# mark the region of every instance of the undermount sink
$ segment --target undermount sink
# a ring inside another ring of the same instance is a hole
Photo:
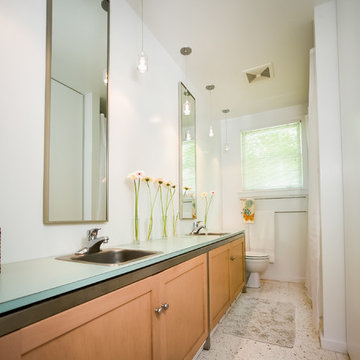
[[[109,249],[105,249],[95,253],[79,255],[70,255],[58,257],[55,259],[77,262],[83,262],[96,264],[103,265],[120,265],[160,254],[162,252],[156,251],[150,251],[146,250],[132,249],[113,248]]]

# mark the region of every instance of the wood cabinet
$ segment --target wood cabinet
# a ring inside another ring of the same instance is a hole
[[[245,259],[244,238],[239,238],[232,242],[215,249],[209,252],[209,282],[210,304],[210,329],[213,329],[243,288],[245,283]]]
[[[208,312],[207,271],[206,254],[200,256],[165,271],[159,275],[160,285],[160,299],[170,305],[169,308],[158,317],[163,317],[160,323],[161,327],[161,349],[162,359],[166,360],[169,359],[173,360],[192,359],[208,335]]]
[[[50,359],[54,360],[73,359],[81,360],[96,359],[152,359],[157,350],[152,344],[152,339],[156,337],[156,328],[155,323],[156,319],[153,315],[153,304],[158,302],[154,279],[151,277],[138,282],[63,312],[22,329],[7,336],[14,338],[13,342],[16,346],[3,348],[0,341],[0,350],[1,358],[8,359],[18,359],[35,360]]]
[[[245,284],[245,247],[244,238],[235,241],[229,244],[229,254],[230,258],[229,265],[229,272],[230,280],[229,278],[230,288],[230,300],[231,304],[242,290]]]
[[[37,360],[77,359],[76,360],[109,359],[191,359],[208,335],[207,312],[207,274],[206,255],[204,254],[160,273],[80,305],[0,338],[0,358],[10,360],[14,359]]]
[[[151,275],[144,279],[79,305],[13,332],[0,338],[0,359],[13,360],[50,360],[74,359],[78,360],[107,359],[138,359],[173,360],[192,359],[209,334],[209,328],[213,329],[242,289],[245,282],[245,260],[244,237],[223,240],[226,245],[210,244],[207,249],[202,249],[199,256],[192,255],[177,259],[169,265],[151,270]]]
[[[210,330],[214,327],[225,313],[230,303],[229,270],[229,262],[230,252],[227,244],[209,252],[209,282],[210,304]]]

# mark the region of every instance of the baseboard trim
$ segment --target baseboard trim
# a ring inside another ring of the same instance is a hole
[[[334,340],[325,338],[322,332],[320,334],[320,338],[321,348],[332,351],[343,353],[347,354],[347,345],[345,342],[341,342]]]
[[[264,280],[269,280],[285,282],[292,282],[301,283],[305,283],[305,279],[304,277],[278,276],[265,276],[265,275],[260,278]]]

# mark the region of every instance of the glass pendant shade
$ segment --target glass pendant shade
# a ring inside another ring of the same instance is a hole
[[[104,69],[103,74],[103,80],[104,84],[107,84],[108,82],[108,75],[106,69]]]
[[[213,137],[214,135],[214,133],[213,126],[210,126],[209,131],[209,137]]]
[[[191,111],[191,109],[190,102],[187,100],[186,100],[183,105],[183,111],[184,115],[190,115]]]
[[[224,151],[227,152],[231,149],[230,148],[228,141],[228,125],[227,114],[228,114],[230,110],[229,109],[225,109],[221,111],[225,114],[225,142]]]
[[[186,99],[183,105],[183,114],[186,115],[190,115],[191,113],[191,107],[190,103],[186,98],[189,94],[185,93],[185,100]],[[185,57],[185,60],[187,56],[191,54],[192,50],[190,47],[184,47],[180,49],[180,53]],[[187,81],[186,61],[185,64],[185,77]]]
[[[209,91],[209,116],[210,122],[209,133],[209,137],[214,137],[214,129],[212,123],[213,125],[212,118],[212,104],[211,91],[215,89],[215,85],[207,85],[206,84],[205,89]]]
[[[142,50],[139,56],[138,64],[137,68],[139,72],[143,74],[144,73],[148,70],[148,66],[147,57],[146,55]]]

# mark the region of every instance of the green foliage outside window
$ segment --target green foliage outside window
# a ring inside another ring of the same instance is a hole
[[[287,189],[290,188],[299,188],[303,187],[303,163],[302,154],[301,123],[299,122],[273,127],[241,132],[241,146],[242,178],[243,190]]]

